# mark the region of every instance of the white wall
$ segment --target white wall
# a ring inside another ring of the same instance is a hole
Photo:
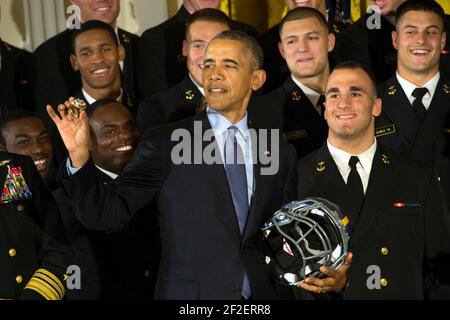
[[[0,0],[0,8],[1,12],[0,23],[0,36],[3,40],[12,44],[19,47],[24,47],[24,43],[26,39],[25,26],[23,16],[23,5],[22,1],[14,0]]]
[[[64,22],[66,17],[65,10],[69,0],[0,0],[1,17],[0,18],[0,37],[5,41],[15,46],[32,50],[37,47],[40,43],[64,28]],[[129,31],[140,35],[144,31],[148,28],[156,25],[167,19],[168,15],[168,9],[167,2],[172,3],[173,0],[121,0],[121,13],[118,19],[119,26]]]

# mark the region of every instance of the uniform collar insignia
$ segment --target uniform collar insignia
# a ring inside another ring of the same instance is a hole
[[[317,165],[316,171],[318,172],[322,172],[325,171],[326,167],[325,162],[321,161],[323,162],[319,162]]]
[[[450,92],[450,86],[448,84],[444,84],[443,87],[444,92],[447,94],[449,94]]]
[[[388,95],[394,95],[397,91],[397,89],[395,85],[391,85],[388,89]]]
[[[190,101],[194,99],[195,97],[195,92],[194,94],[193,90],[188,90],[185,92],[185,96],[186,100],[189,100]]]
[[[295,91],[291,93],[291,97],[292,101],[299,101],[301,98],[301,93],[300,95],[299,91]]]

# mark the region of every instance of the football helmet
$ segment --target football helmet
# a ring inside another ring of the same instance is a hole
[[[284,206],[271,217],[262,227],[264,240],[263,247],[265,261],[275,278],[285,284],[296,285],[306,277],[323,277],[319,270],[322,265],[331,268],[336,269],[343,263],[348,250],[349,235],[348,220],[336,205],[324,199],[318,198],[308,198],[305,200],[292,202]]]

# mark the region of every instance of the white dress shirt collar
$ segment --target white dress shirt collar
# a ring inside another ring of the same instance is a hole
[[[344,181],[346,182],[351,169],[349,165],[349,161],[351,156],[356,156],[359,158],[359,162],[357,165],[357,169],[362,181],[364,189],[364,192],[366,192],[368,184],[374,156],[376,151],[377,145],[376,139],[374,139],[373,145],[367,150],[362,153],[357,155],[353,155],[346,152],[331,145],[329,141],[327,141],[327,145],[331,155]]]
[[[196,82],[190,72],[189,75],[189,76],[191,80],[193,83],[201,93],[204,97],[205,96],[203,87],[199,86]]]
[[[97,165],[95,165],[99,170],[114,180],[115,179],[119,176],[118,175],[114,173],[109,171],[102,168]]]
[[[97,100],[90,96],[84,88],[82,88],[82,92],[87,101],[89,105],[91,105],[97,101]],[[123,90],[121,88],[121,92],[118,98],[116,98],[117,101],[121,103],[122,103],[123,94]]]
[[[422,102],[427,110],[428,110],[430,106],[440,78],[440,72],[437,72],[435,76],[422,86],[423,87],[428,89],[428,93],[423,97]],[[410,82],[404,78],[403,79],[397,71],[396,75],[397,79],[406,95],[411,105],[416,98],[412,96],[413,90],[419,87]]]
[[[291,74],[292,79],[296,85],[300,88],[319,113],[320,115],[321,113],[320,107],[319,110],[317,106],[317,105],[321,94],[318,92],[302,84],[302,83],[295,79],[296,78],[292,75]]]

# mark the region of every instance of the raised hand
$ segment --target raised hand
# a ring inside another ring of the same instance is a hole
[[[59,115],[54,111],[52,106],[47,105],[47,111],[50,117],[56,125],[67,150],[68,150],[72,164],[76,168],[82,167],[89,159],[89,150],[90,136],[88,118],[85,111],[81,111],[79,117],[75,118],[69,115],[67,111],[69,104],[75,99],[71,97],[68,101],[58,106],[58,111]]]

